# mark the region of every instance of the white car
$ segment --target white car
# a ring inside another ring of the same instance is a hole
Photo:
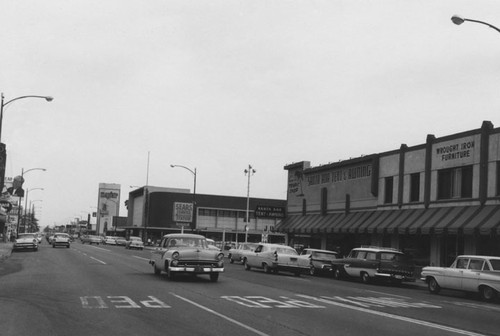
[[[267,273],[277,273],[280,271],[285,271],[293,273],[297,276],[303,273],[310,273],[310,269],[312,266],[311,258],[308,256],[300,256],[296,250],[289,246],[265,243],[259,243],[254,251],[246,253],[244,263],[245,269],[249,271],[252,267],[262,269]]]
[[[104,240],[104,243],[108,245],[116,245],[116,237],[110,236],[106,236]]]
[[[142,237],[131,236],[127,242],[126,243],[125,248],[128,249],[138,249],[143,250],[144,248],[144,244],[141,238]]]
[[[70,236],[66,233],[57,233],[53,236],[52,243],[51,242],[53,248],[55,248],[57,246],[66,246],[68,249],[70,246]]]
[[[256,243],[240,243],[239,242],[238,247],[231,248],[228,252],[228,256],[230,263],[234,263],[235,261],[243,263],[245,262],[245,255],[254,251],[254,249],[260,244]]]
[[[38,249],[38,240],[36,236],[36,234],[30,233],[25,233],[23,234],[19,234],[17,239],[15,241],[13,246],[13,250],[28,249],[32,249],[30,250],[37,251]]]
[[[421,279],[427,283],[429,291],[434,294],[439,293],[440,289],[448,289],[479,293],[482,299],[486,301],[492,301],[497,297],[500,292],[500,257],[469,255],[462,255],[457,257],[450,267],[434,267],[428,266],[423,268],[421,274]]]

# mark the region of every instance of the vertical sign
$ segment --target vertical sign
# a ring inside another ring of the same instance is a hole
[[[120,190],[121,186],[118,184],[113,184],[99,183],[98,200],[98,208],[97,215],[96,234],[101,235],[107,231],[112,229],[112,222],[113,224],[112,216],[119,216],[120,198]]]

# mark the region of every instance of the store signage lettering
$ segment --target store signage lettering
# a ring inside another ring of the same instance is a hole
[[[174,209],[173,218],[174,222],[192,222],[193,212],[193,204],[191,203],[183,203],[175,202],[174,205]]]
[[[103,198],[112,199],[118,198],[118,194],[119,195],[117,192],[107,191],[108,192],[101,191],[100,195],[102,199]]]
[[[283,207],[263,206],[258,205],[260,206],[257,206],[255,212],[255,216],[259,218],[285,218],[285,208]]]
[[[336,171],[326,173],[316,174],[308,176],[308,185],[315,185],[327,183],[336,183],[343,182],[348,180],[352,180],[370,177],[372,172],[372,165],[365,165],[351,168],[335,170]]]
[[[474,148],[474,141],[467,141],[469,142],[458,143],[440,147],[436,148],[436,154],[441,157],[441,161],[445,161],[466,158],[473,156],[471,152]]]

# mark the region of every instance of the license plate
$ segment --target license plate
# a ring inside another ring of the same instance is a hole
[[[196,266],[195,268],[195,272],[202,272],[203,270],[204,269],[200,266]]]

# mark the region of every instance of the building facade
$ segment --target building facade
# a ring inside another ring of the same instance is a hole
[[[492,122],[484,121],[481,128],[438,138],[428,134],[425,144],[409,147],[404,144],[396,150],[313,167],[306,161],[287,165],[283,168],[288,171],[287,218],[277,226],[277,231],[286,233],[290,245],[300,244],[313,247],[339,250],[343,254],[360,245],[379,245],[402,249],[412,254],[419,265],[449,265],[456,255],[466,253],[475,254],[500,255],[500,128],[494,128]]]
[[[248,209],[246,197],[239,197],[188,193],[190,190],[144,186],[129,193],[127,223],[124,228],[127,236],[133,235],[142,237],[145,239],[158,240],[165,234],[177,232],[193,232],[221,242],[235,242],[252,241],[259,242],[263,240],[284,242],[284,234],[275,232],[274,228],[285,217],[286,201],[273,199],[249,198]],[[250,221],[246,222],[247,209]]]

